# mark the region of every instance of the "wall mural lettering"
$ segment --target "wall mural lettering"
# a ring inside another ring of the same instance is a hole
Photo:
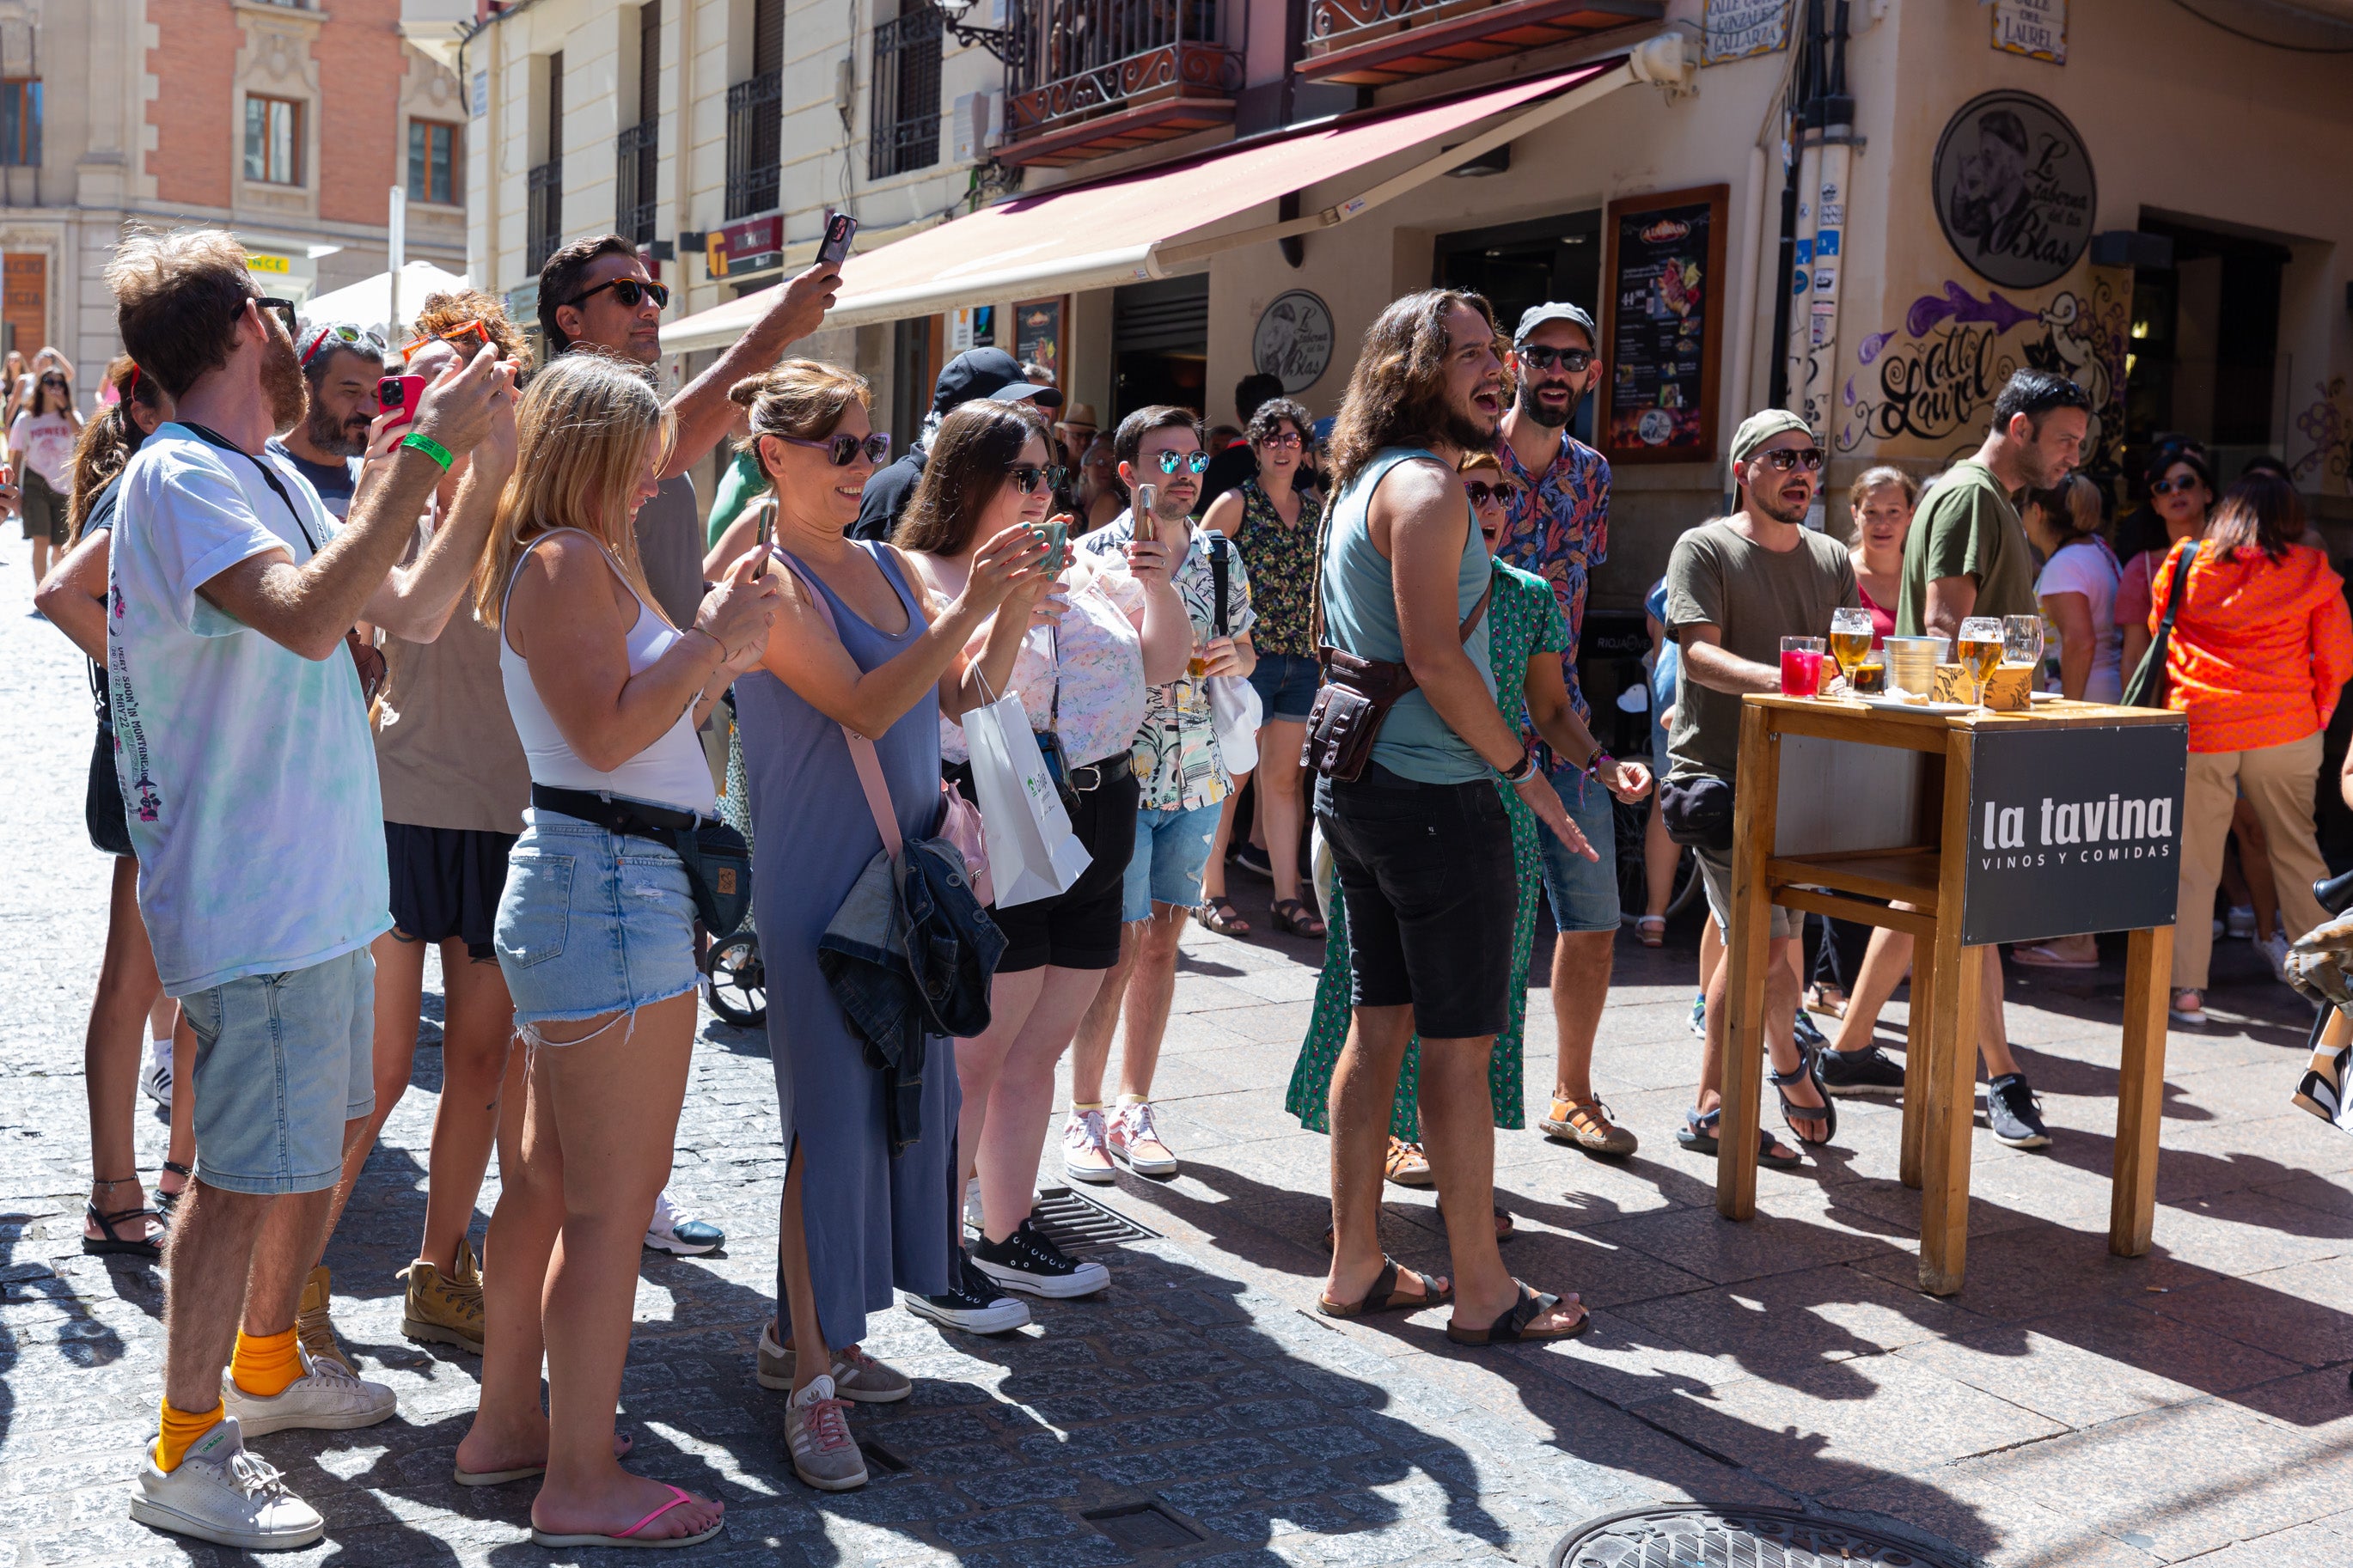
[[[2310,449],[2291,465],[2291,473],[2301,485],[2332,493],[2353,491],[2353,401],[2348,401],[2347,378],[2340,374],[2315,385],[2316,400],[2296,416],[2294,426],[2312,444]]]
[[[1932,167],[1932,195],[1944,236],[1965,264],[1991,283],[2015,289],[2052,285],[2071,271],[2088,247],[2097,203],[2094,173],[2082,137],[2056,108],[2034,95],[2004,89],[1983,94],[1962,106],[1948,121],[1937,145]]]

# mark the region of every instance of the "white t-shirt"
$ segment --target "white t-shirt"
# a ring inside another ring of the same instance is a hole
[[[2062,545],[2047,562],[2034,589],[2039,599],[2061,593],[2080,593],[2088,600],[2094,643],[2092,668],[2083,696],[2086,701],[2115,704],[2122,700],[2121,635],[2114,613],[2120,572],[2109,550],[2094,539]]]
[[[340,643],[323,660],[307,659],[233,618],[200,596],[198,587],[238,563],[279,548],[303,563],[337,527],[309,484],[283,460],[217,449],[172,422],[146,440],[123,474],[111,553],[109,658],[120,784],[139,868],[139,900],[166,994],[178,998],[244,976],[310,968],[364,945],[391,926],[377,769],[353,663]],[[258,463],[269,463],[302,521],[268,484]]]
[[[51,489],[64,496],[70,489],[72,454],[79,434],[71,421],[60,413],[46,413],[38,416],[19,413],[8,432],[9,449],[26,452],[27,466],[39,474]]]

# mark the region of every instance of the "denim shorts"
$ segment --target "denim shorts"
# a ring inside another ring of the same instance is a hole
[[[1509,989],[1527,960],[1513,938],[1518,892],[1509,821],[1500,794],[1490,780],[1442,784],[1409,781],[1374,763],[1356,781],[1318,780],[1316,816],[1334,854],[1351,938],[1351,1005],[1362,1007],[1411,1005],[1417,1030],[1427,1038],[1470,1038],[1498,1034],[1506,1021]]]
[[[624,1014],[693,991],[697,984],[692,898],[683,864],[670,848],[650,839],[619,835],[566,815],[533,807],[512,850],[494,925],[494,947],[521,1026]]]
[[[1621,919],[1615,850],[1614,800],[1606,787],[1569,768],[1554,771],[1549,779],[1570,817],[1597,853],[1598,860],[1590,861],[1570,850],[1550,829],[1539,825],[1537,832],[1542,858],[1542,879],[1556,931],[1569,933],[1618,931]]]
[[[222,1190],[258,1194],[311,1193],[333,1186],[342,1174],[344,1123],[367,1117],[374,1110],[373,1057],[374,959],[367,946],[306,968],[280,973],[241,977],[178,999],[196,1039],[195,1133],[197,1143],[196,1179]]]
[[[1199,904],[1202,874],[1223,806],[1223,802],[1191,808],[1142,809],[1137,812],[1134,851],[1125,869],[1123,919],[1130,923],[1149,919],[1156,903],[1187,910]]]
[[[1263,721],[1280,721],[1304,723],[1310,718],[1321,674],[1316,659],[1304,656],[1261,652],[1249,680],[1261,699]]]

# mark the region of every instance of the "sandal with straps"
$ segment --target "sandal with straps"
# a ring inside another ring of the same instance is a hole
[[[185,1196],[187,1186],[193,1180],[193,1172],[189,1167],[167,1159],[162,1163],[162,1173],[175,1175],[182,1179],[183,1188],[168,1192],[162,1189],[159,1179],[155,1191],[156,1213],[168,1224],[174,1215],[178,1202]]]
[[[161,1226],[162,1216],[154,1208],[136,1207],[104,1213],[97,1209],[94,1203],[86,1203],[86,1219],[101,1231],[100,1237],[83,1236],[82,1249],[86,1255],[134,1257],[151,1260],[160,1260],[162,1250],[160,1239],[142,1235],[137,1239],[121,1238],[116,1229],[121,1224],[136,1219],[154,1218]]]
[[[1836,1136],[1838,1119],[1835,1100],[1829,1095],[1821,1070],[1820,1054],[1816,1047],[1802,1047],[1799,1065],[1787,1073],[1767,1070],[1767,1080],[1775,1087],[1787,1126],[1801,1144],[1817,1147],[1829,1144]],[[1810,1080],[1824,1102],[1820,1109],[1792,1104],[1784,1086]],[[1820,1139],[1809,1139],[1796,1125],[1800,1121],[1826,1121],[1826,1131]]]
[[[1219,935],[1236,938],[1246,938],[1251,933],[1251,927],[1240,915],[1229,897],[1219,895],[1207,897],[1193,911],[1195,917],[1204,927]]]
[[[1721,1147],[1717,1133],[1721,1117],[1721,1107],[1704,1114],[1693,1110],[1685,1112],[1686,1128],[1675,1134],[1679,1146],[1691,1152],[1711,1157],[1717,1155]],[[1760,1128],[1758,1144],[1758,1164],[1774,1169],[1793,1169],[1804,1164],[1801,1156],[1779,1144],[1778,1137]]]
[[[1275,927],[1291,935],[1310,940],[1324,939],[1327,934],[1327,928],[1324,921],[1306,907],[1302,900],[1293,898],[1275,901],[1270,908]]]
[[[1322,1315],[1340,1319],[1355,1318],[1372,1313],[1395,1310],[1410,1312],[1450,1303],[1454,1299],[1451,1287],[1433,1289],[1429,1276],[1422,1277],[1420,1292],[1411,1296],[1400,1295],[1398,1290],[1401,1267],[1384,1254],[1382,1269],[1364,1297],[1355,1303],[1336,1302],[1319,1293],[1315,1310]]]
[[[1579,1314],[1568,1328],[1532,1331],[1529,1326],[1539,1315],[1561,1304],[1563,1299],[1551,1293],[1540,1292],[1514,1279],[1520,1296],[1515,1304],[1483,1330],[1460,1328],[1451,1321],[1446,1331],[1448,1338],[1455,1343],[1475,1346],[1501,1343],[1563,1340],[1580,1336],[1591,1328],[1591,1313],[1583,1310],[1579,1300],[1574,1293],[1567,1300],[1580,1306]]]

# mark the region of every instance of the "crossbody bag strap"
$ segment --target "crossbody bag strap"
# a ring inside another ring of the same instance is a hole
[[[874,742],[844,724],[839,726],[887,855],[895,863],[902,858],[903,844]],[[815,608],[839,639],[839,626],[822,590],[801,562],[778,547],[771,546],[772,552],[803,585]]]
[[[2200,541],[2190,540],[2174,572],[2167,606],[2161,617],[2156,637],[2160,640],[2168,640],[2186,594],[2189,575],[2200,549]]]

